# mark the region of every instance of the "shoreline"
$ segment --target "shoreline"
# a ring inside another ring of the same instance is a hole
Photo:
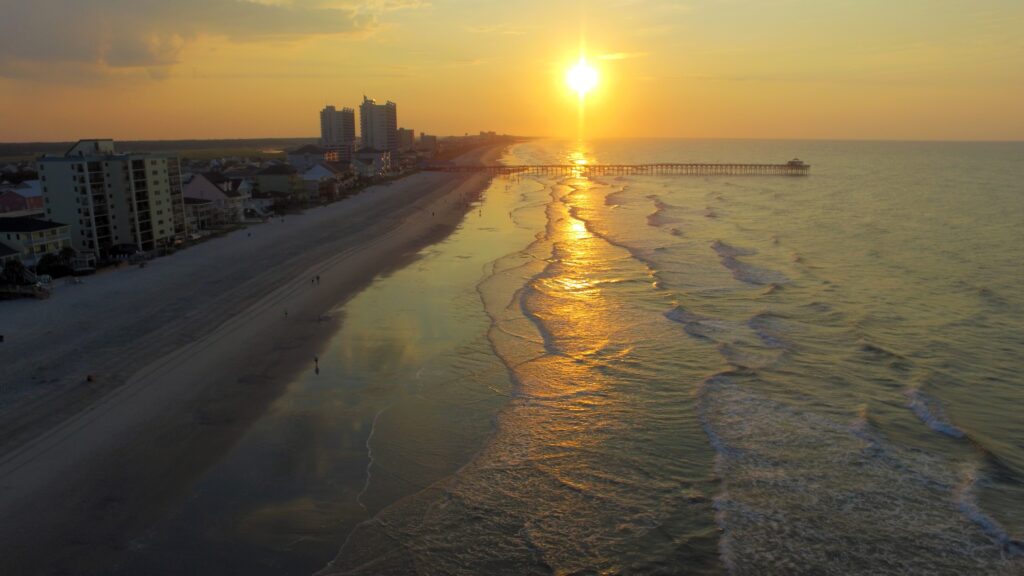
[[[324,246],[303,258],[281,260],[244,284],[238,313],[229,310],[180,336],[153,325],[157,343],[169,341],[154,358],[126,362],[136,369],[120,384],[90,394],[80,392],[65,404],[64,412],[89,404],[58,423],[42,414],[69,384],[58,382],[52,392],[25,401],[31,415],[15,431],[21,442],[6,441],[0,461],[0,509],[6,518],[19,518],[0,527],[6,568],[36,571],[88,573],[109,563],[138,533],[185,494],[192,483],[236,442],[299,372],[310,365],[342,320],[325,316],[382,275],[415,261],[417,251],[448,236],[461,223],[469,204],[458,200],[482,194],[490,180],[486,175],[446,176],[417,174],[387,186],[371,188],[355,199],[308,211],[315,214],[288,217],[292,226],[312,219],[316,227],[299,228],[298,234],[323,234]],[[475,161],[493,161],[505,146],[473,151]],[[176,253],[144,271],[128,269],[105,275],[120,278],[157,268]],[[115,338],[107,352],[106,363],[115,363],[120,355]],[[345,217],[355,221],[340,235],[332,226]],[[75,369],[81,362],[56,362],[57,368]],[[243,230],[233,233],[236,243],[249,239]],[[4,405],[5,429],[13,407]],[[26,374],[26,367],[15,364],[14,375]],[[154,345],[154,339],[142,337],[138,345]],[[104,380],[120,373],[97,371]],[[207,301],[208,308],[231,294]],[[364,223],[366,211],[379,217]],[[292,278],[275,286],[274,279]],[[325,259],[316,256],[338,250]],[[63,378],[75,381],[75,371]],[[319,274],[319,285],[310,281]]]

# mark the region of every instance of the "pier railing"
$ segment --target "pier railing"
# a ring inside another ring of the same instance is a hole
[[[423,170],[456,173],[488,173],[496,175],[530,174],[571,176],[576,175],[668,175],[691,176],[738,176],[749,175],[756,176],[777,175],[800,176],[809,174],[810,165],[797,160],[781,164],[660,163],[644,164],[561,164],[539,165],[426,165]]]

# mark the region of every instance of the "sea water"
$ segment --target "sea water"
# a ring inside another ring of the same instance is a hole
[[[518,175],[496,178],[454,234],[334,311],[344,320],[313,371],[297,379],[235,449],[200,481],[187,505],[139,541],[126,569],[171,566],[202,572],[402,574],[720,574],[1015,574],[1024,571],[1024,289],[1024,144],[636,140],[584,142],[534,141],[512,147],[502,161],[514,164],[578,164],[582,169],[569,176]],[[812,165],[810,176],[594,176],[586,164],[669,162],[785,162],[796,155]]]
[[[492,262],[479,281],[480,303],[490,317],[489,340],[513,379],[512,394],[496,419],[494,434],[466,466],[439,484],[384,509],[354,531],[329,572],[508,573],[787,573],[848,574],[1019,573],[1024,567],[1024,385],[1024,144],[683,141],[608,141],[595,143],[535,142],[518,146],[504,160],[510,163],[783,162],[797,155],[813,165],[810,177],[589,176],[584,169],[572,177],[519,176],[491,195],[519,195],[510,224],[536,231],[530,242]]]

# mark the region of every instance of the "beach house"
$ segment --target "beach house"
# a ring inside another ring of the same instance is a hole
[[[71,246],[69,226],[65,224],[33,218],[21,217],[0,218],[0,243],[6,247],[8,255],[11,251],[17,254],[25,265],[30,266],[37,264],[40,258],[46,254],[58,254],[63,249]]]
[[[231,179],[218,172],[207,172],[194,175],[184,187],[183,192],[185,198],[208,201],[212,203],[207,224],[229,224],[243,221],[245,206],[249,199],[250,194],[242,179]],[[199,206],[194,202],[191,206]]]
[[[357,174],[365,178],[372,178],[386,175],[391,170],[391,154],[387,151],[369,148],[365,148],[358,151],[354,154],[353,167]]]
[[[15,184],[0,185],[0,213],[21,212],[37,211],[42,212],[44,207],[41,185],[39,180],[30,180]]]
[[[296,200],[304,196],[304,187],[302,179],[296,169],[286,164],[271,164],[255,174],[254,196],[270,196],[276,199]]]

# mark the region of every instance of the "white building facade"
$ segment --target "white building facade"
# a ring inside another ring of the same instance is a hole
[[[37,168],[42,186],[46,218],[69,224],[72,247],[79,251],[100,255],[105,250],[117,245],[133,245],[144,251],[171,245],[186,238],[185,212],[180,177],[180,166],[177,157],[161,155],[116,153],[113,140],[86,140],[78,143],[62,156],[44,156],[37,161]]]

